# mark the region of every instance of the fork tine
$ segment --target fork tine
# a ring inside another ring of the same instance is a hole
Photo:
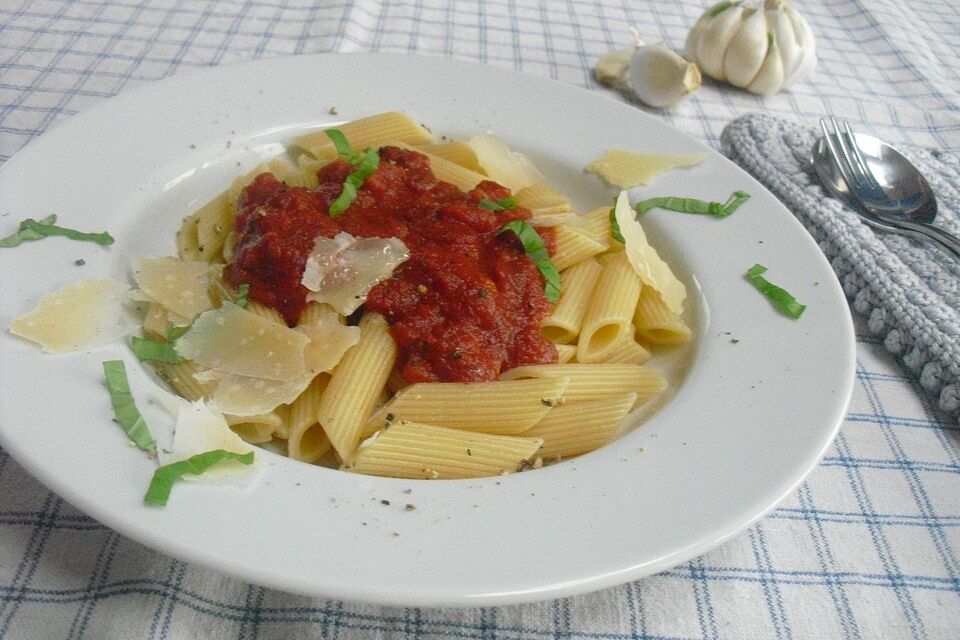
[[[831,158],[837,167],[847,186],[850,197],[856,197],[855,188],[856,183],[853,175],[848,156],[842,151],[838,145],[839,139],[839,132],[832,134],[828,128],[827,123],[825,119],[820,119],[820,126],[824,136],[824,141],[828,148]]]
[[[870,168],[857,142],[852,130],[846,122],[843,122],[844,134],[850,140],[857,171],[862,175],[869,184],[870,188],[874,190],[877,194],[886,194],[873,172]]]
[[[831,116],[830,119],[841,154],[843,160],[846,165],[853,180],[852,182],[848,181],[848,186],[854,190],[859,190],[864,185],[864,175],[856,164],[854,158],[853,154],[850,150],[848,142],[853,142],[845,139],[838,122],[835,117]],[[844,175],[845,180],[848,178]]]

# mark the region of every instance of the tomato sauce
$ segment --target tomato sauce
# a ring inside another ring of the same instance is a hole
[[[401,354],[396,367],[404,382],[441,381],[465,382],[495,380],[501,371],[521,365],[557,362],[557,349],[540,335],[539,323],[549,310],[542,278],[513,232],[498,232],[510,220],[530,218],[530,210],[519,208],[490,211],[477,204],[485,198],[494,202],[510,195],[509,190],[488,180],[466,193],[434,176],[425,155],[393,147],[383,147],[378,168],[364,183],[350,207],[334,220],[327,212],[354,166],[340,158],[318,170],[318,188],[289,187],[269,174],[261,174],[243,191],[234,225],[237,237],[232,261],[224,271],[230,285],[250,284],[250,298],[277,309],[290,325],[295,325],[306,303],[307,290],[300,281],[315,236],[333,237],[342,230],[359,237],[400,237],[410,250],[411,257],[371,291],[364,307],[385,317]],[[553,249],[553,236],[549,229],[538,229],[550,253]]]

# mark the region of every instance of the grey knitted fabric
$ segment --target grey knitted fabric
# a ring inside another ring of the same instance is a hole
[[[797,216],[831,262],[853,310],[865,317],[869,332],[882,338],[885,349],[896,355],[938,406],[955,422],[960,416],[960,264],[933,245],[871,228],[840,202],[827,196],[813,170],[809,156],[817,136],[816,129],[764,115],[752,114],[731,121],[721,136],[722,151],[767,187]],[[939,210],[937,225],[960,236],[960,154],[906,147],[902,151],[921,168],[938,198]]]

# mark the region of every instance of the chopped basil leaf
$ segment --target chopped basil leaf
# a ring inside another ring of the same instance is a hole
[[[352,149],[345,135],[338,129],[333,128],[325,130],[325,133],[333,143],[337,151],[338,155],[344,156],[350,158],[353,154]]]
[[[622,244],[625,244],[625,240],[622,233],[615,215],[615,206],[610,209],[609,217],[611,228],[611,234],[612,238],[618,241]]]
[[[104,361],[102,366],[115,416],[118,423],[132,442],[143,451],[156,451],[156,444],[145,422],[135,404],[130,389],[123,361]]]
[[[235,304],[243,308],[247,306],[249,299],[250,284],[244,283],[239,285],[236,291],[234,299]]]
[[[692,198],[672,196],[656,197],[638,202],[634,207],[639,216],[654,208],[661,208],[679,212],[708,215],[719,218],[724,218],[732,214],[745,202],[750,198],[749,194],[741,191],[735,191],[728,199],[726,203],[707,201]]]
[[[366,149],[361,153],[357,153],[352,150],[345,136],[338,129],[329,129],[324,131],[334,144],[340,156],[345,157],[349,163],[355,166],[355,170],[348,175],[344,183],[341,193],[335,201],[330,205],[329,214],[332,218],[336,218],[347,209],[356,197],[358,190],[363,184],[376,170],[379,164],[379,155],[371,149]]]
[[[32,219],[23,220],[20,224],[17,232],[0,240],[0,248],[10,248],[18,246],[25,241],[39,240],[51,236],[63,236],[73,240],[94,242],[103,246],[112,244],[114,240],[108,232],[96,233],[88,233],[57,226],[53,224],[56,220],[56,215],[51,215],[39,221]]]
[[[185,326],[174,326],[169,328],[166,333],[167,341],[171,343],[183,335],[189,330],[192,324]]]
[[[508,196],[496,201],[491,200],[487,198],[483,198],[478,202],[478,206],[481,208],[492,211],[497,211],[505,209],[513,209],[517,208],[518,204],[515,198]]]
[[[254,452],[240,454],[219,449],[195,455],[189,458],[159,467],[155,470],[152,480],[144,497],[144,503],[156,506],[166,506],[174,483],[185,475],[200,475],[219,462],[226,460],[235,460],[246,465],[252,464],[254,460]]]
[[[550,258],[542,238],[533,227],[523,220],[513,220],[502,227],[501,231],[510,230],[519,238],[524,249],[544,278],[545,282],[545,295],[548,301],[555,303],[560,300],[561,287],[559,271]]]
[[[794,319],[798,319],[803,313],[807,306],[801,304],[790,294],[780,287],[769,282],[760,275],[767,271],[767,267],[756,264],[747,271],[746,276],[751,283],[765,296],[772,301],[777,308],[788,316]]]
[[[176,352],[172,341],[165,342],[151,339],[145,339],[133,336],[131,345],[133,353],[140,361],[151,362],[158,362],[170,364],[178,364],[186,360]]]

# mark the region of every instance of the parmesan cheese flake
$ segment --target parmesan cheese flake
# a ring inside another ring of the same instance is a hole
[[[43,296],[33,310],[14,319],[9,328],[11,333],[37,343],[48,353],[61,353],[75,351],[116,341],[134,330],[136,325],[123,309],[123,302],[129,287],[108,278],[87,280],[67,285],[56,292]]]
[[[677,168],[690,167],[699,164],[707,154],[670,155],[664,154],[642,154],[620,149],[609,149],[604,156],[590,163],[585,169],[598,175],[610,184],[622,188],[628,188],[640,185],[648,185],[656,175]]]
[[[685,287],[673,273],[668,264],[661,259],[655,249],[649,245],[645,233],[629,203],[627,192],[622,190],[617,199],[614,211],[615,218],[625,241],[625,250],[628,260],[639,275],[644,286],[648,286],[657,291],[668,308],[675,313],[682,313],[683,303],[686,297]]]
[[[394,269],[409,258],[410,252],[402,240],[395,238],[357,238],[346,232],[340,232],[333,238],[320,236],[315,239],[314,247],[307,259],[301,282],[311,292],[307,296],[307,300],[329,304],[341,314],[349,315],[362,305],[371,289],[379,282],[390,277]]]
[[[291,380],[307,373],[303,353],[310,339],[300,332],[246,310],[230,302],[225,302],[220,308],[204,312],[193,323],[188,331],[175,342],[175,350],[179,355],[200,365],[226,373],[272,380]]]
[[[133,266],[133,278],[144,294],[151,300],[158,303],[182,317],[192,318],[212,307],[208,292],[209,284],[208,271],[210,263],[198,261],[187,261],[169,257],[138,257]]]

